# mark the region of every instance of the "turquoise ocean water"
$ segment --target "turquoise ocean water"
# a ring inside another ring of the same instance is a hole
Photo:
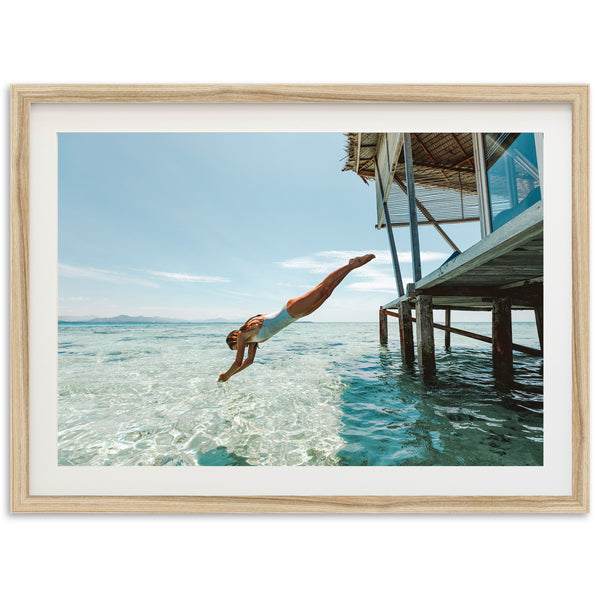
[[[434,381],[422,383],[418,371],[402,365],[396,329],[391,320],[389,346],[379,346],[377,323],[296,323],[260,346],[254,365],[225,383],[217,383],[218,374],[228,368],[235,357],[223,340],[233,326],[225,324],[156,324],[116,325],[60,324],[58,330],[58,465],[66,465],[444,465],[543,465],[543,385],[542,360],[516,353],[514,381],[509,385],[492,377],[490,344],[452,335],[452,351],[443,350],[443,332],[436,331],[437,373]],[[534,323],[514,323],[513,341],[533,347],[539,347]],[[489,336],[490,324],[468,323],[461,326]]]

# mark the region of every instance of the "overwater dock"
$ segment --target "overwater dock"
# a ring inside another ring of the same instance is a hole
[[[434,328],[445,330],[445,347],[450,348],[451,334],[462,335],[491,343],[493,370],[502,375],[512,373],[514,351],[542,357],[542,351],[512,343],[512,312],[516,310],[534,311],[540,344],[543,350],[543,215],[542,182],[543,149],[541,135],[533,133],[349,133],[345,170],[353,170],[364,179],[375,181],[377,213],[376,228],[387,230],[398,296],[380,307],[380,342],[385,345],[388,339],[388,315],[398,319],[402,358],[406,364],[415,361],[415,336],[418,366],[426,374],[435,372]],[[451,258],[431,273],[422,275],[420,252],[419,226],[433,225],[453,251]],[[452,313],[458,311],[492,311],[492,332],[490,337],[451,327]],[[401,274],[393,231],[397,227],[409,227],[414,283],[405,286]],[[480,222],[481,240],[461,251],[444,229],[444,223]],[[445,323],[434,323],[433,310],[445,310]]]

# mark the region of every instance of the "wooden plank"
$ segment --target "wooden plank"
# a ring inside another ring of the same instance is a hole
[[[543,234],[543,210],[542,201],[540,201],[491,234],[450,261],[423,278],[417,285],[418,290],[425,291],[429,288],[452,280],[503,255]]]
[[[446,308],[445,313],[445,324],[446,328],[445,333],[445,350],[449,350],[451,346],[451,333],[449,328],[451,327],[451,310]]]

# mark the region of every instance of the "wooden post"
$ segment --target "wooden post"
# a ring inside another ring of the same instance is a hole
[[[427,295],[421,295],[417,297],[416,312],[418,359],[418,364],[424,375],[429,375],[435,373],[435,353],[434,338],[432,297]]]
[[[536,324],[538,336],[541,350],[543,351],[543,302],[534,308]]]
[[[392,225],[389,213],[387,202],[385,202],[383,206],[386,223],[386,227],[388,234],[390,249],[394,271],[398,294],[398,298],[404,295],[404,289],[397,252],[394,238]]]
[[[387,315],[382,307],[380,307],[379,314],[379,328],[380,344],[387,345],[388,341],[388,328]]]
[[[513,364],[512,341],[511,302],[509,298],[494,298],[492,306],[492,357],[494,370],[501,375],[507,375],[511,373]]]
[[[451,335],[450,330],[447,329],[445,332],[445,350],[449,350],[451,346]],[[450,326],[451,328],[451,310],[446,308],[445,313],[445,326],[449,328]]]
[[[414,351],[414,341],[412,323],[412,312],[410,303],[405,301],[400,303],[398,310],[399,314],[399,321],[400,339],[402,360],[406,364],[413,364],[415,356]]]
[[[416,203],[415,182],[414,178],[411,137],[411,133],[403,133],[404,156],[405,160],[406,184],[408,200],[410,230],[412,257],[413,276],[414,282],[418,282],[422,278],[419,236]]]

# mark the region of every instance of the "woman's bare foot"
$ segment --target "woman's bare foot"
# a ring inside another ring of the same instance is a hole
[[[358,257],[353,258],[349,260],[349,265],[353,268],[358,268],[369,262],[375,258],[375,254],[366,254],[366,255]]]

